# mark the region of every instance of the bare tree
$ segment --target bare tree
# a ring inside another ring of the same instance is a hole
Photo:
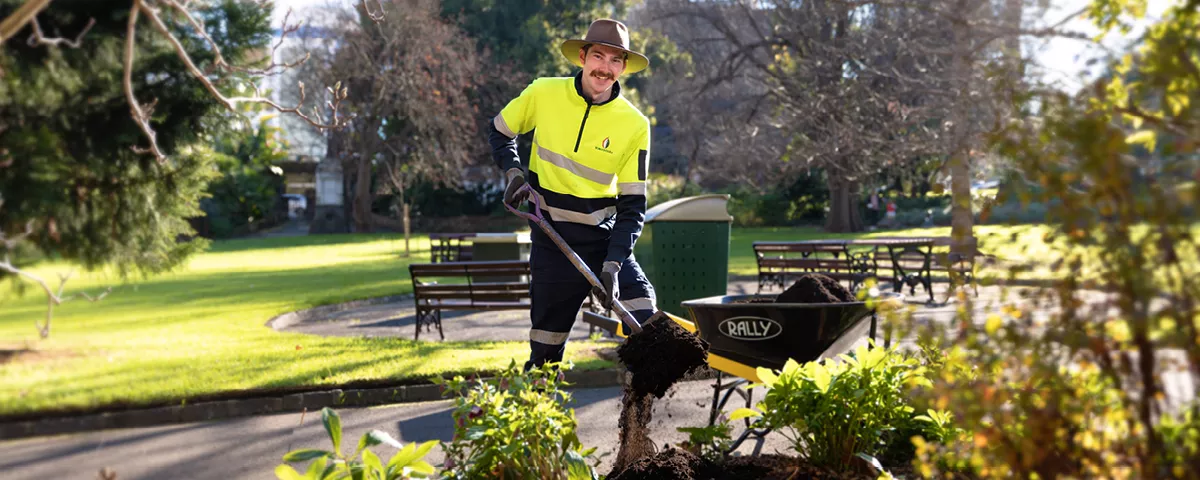
[[[482,146],[477,125],[482,113],[478,111],[473,90],[482,62],[470,37],[439,17],[439,4],[432,0],[391,0],[389,17],[379,22],[364,22],[365,8],[360,4],[352,11],[342,11],[336,22],[336,41],[327,40],[321,50],[319,71],[328,78],[344,79],[351,92],[344,105],[351,118],[341,140],[350,147],[341,151],[347,172],[353,172],[352,218],[357,231],[370,231],[382,227],[409,232],[410,188],[417,179],[452,186],[457,185],[466,166],[481,158]],[[371,212],[377,195],[390,193],[399,196],[400,220]]]
[[[676,85],[684,100],[701,99],[692,109],[705,109],[705,114],[689,113],[686,117],[697,120],[671,125],[695,132],[713,143],[708,123],[735,115],[737,122],[718,136],[734,150],[715,153],[712,165],[729,178],[765,175],[777,178],[817,168],[825,171],[831,196],[831,210],[826,228],[831,231],[861,230],[854,196],[864,180],[883,171],[903,172],[912,162],[930,158],[942,158],[941,172],[951,172],[955,234],[971,237],[970,156],[983,151],[983,133],[995,128],[1012,112],[1011,97],[998,93],[997,78],[1004,78],[1009,84],[1021,82],[1022,59],[1014,47],[1024,35],[1058,35],[1057,24],[1038,30],[1022,29],[1022,0],[954,0],[919,2],[905,0],[719,1],[649,0],[646,7],[652,24],[664,30],[677,43],[693,52],[697,78]],[[719,100],[702,100],[715,91]]]
[[[832,201],[827,229],[834,231],[861,230],[853,195],[866,177],[887,166],[897,166],[927,153],[938,132],[923,120],[938,113],[932,105],[917,106],[915,88],[897,79],[900,62],[916,63],[894,39],[923,30],[905,31],[903,23],[882,12],[864,12],[847,3],[777,1],[764,8],[756,2],[691,2],[660,0],[650,3],[651,17],[666,27],[676,41],[692,49],[698,70],[695,90],[704,100],[695,107],[709,110],[705,115],[689,114],[692,118],[732,120],[721,136],[702,133],[696,136],[708,139],[716,156],[725,158],[709,164],[711,169],[724,177],[762,184],[762,179],[782,179],[816,169],[825,171]],[[933,60],[919,68],[940,68]]]
[[[242,117],[238,105],[255,104],[301,119],[319,129],[336,129],[344,125],[345,119],[338,115],[339,104],[348,96],[348,90],[339,86],[328,89],[324,99],[327,115],[316,107],[305,108],[307,95],[303,83],[298,85],[300,100],[293,106],[282,105],[261,94],[258,81],[265,77],[299,66],[307,60],[307,56],[288,62],[280,63],[273,60],[273,55],[254,65],[242,66],[233,64],[225,59],[219,46],[209,34],[209,29],[195,13],[192,0],[131,0],[124,40],[124,73],[122,79],[123,89],[132,117],[145,137],[146,146],[131,146],[135,151],[150,154],[162,165],[170,161],[170,154],[159,147],[152,122],[155,101],[146,104],[138,98],[133,86],[134,68],[138,27],[146,23],[159,34],[159,38],[170,45],[188,72],[220,104],[233,114]],[[45,323],[37,326],[40,336],[45,339],[49,334],[53,308],[75,296],[63,296],[63,289],[71,274],[61,275],[57,291],[40,277],[15,265],[9,254],[34,231],[36,224],[52,237],[57,235],[54,219],[26,223],[24,232],[17,233],[0,231],[0,243],[5,249],[0,271],[8,272],[40,286],[49,300]],[[57,48],[78,48],[85,40],[94,19],[71,39],[46,37],[37,19],[38,14],[50,4],[52,0],[27,0],[9,16],[0,20],[0,45],[17,35],[26,27],[30,27],[29,44]],[[205,70],[200,69],[182,43],[176,27],[203,41],[214,58]],[[228,96],[216,85],[239,81],[254,93],[249,96]],[[300,26],[287,23],[290,11],[284,21],[280,43]],[[6,151],[0,150],[0,169],[12,163]],[[101,300],[111,289],[95,296],[84,293],[77,294],[91,301]],[[384,19],[382,9],[377,8],[371,19]],[[257,0],[258,7],[266,7],[265,1]],[[0,132],[7,127],[0,118]],[[5,201],[0,194],[0,207]]]

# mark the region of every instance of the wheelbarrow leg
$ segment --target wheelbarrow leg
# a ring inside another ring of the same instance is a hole
[[[710,410],[710,416],[708,424],[710,427],[714,425],[720,410],[718,406],[721,388],[721,380],[724,373],[718,370],[716,378],[713,385],[713,398]]]

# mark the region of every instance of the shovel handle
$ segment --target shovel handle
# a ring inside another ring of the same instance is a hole
[[[533,213],[523,212],[504,201],[505,208],[519,217],[535,222],[544,231],[568,259],[593,287],[603,290],[604,288],[601,282],[587,265],[546,221],[542,213],[540,198],[528,183],[519,188],[518,192],[527,191],[533,207]],[[631,330],[634,334],[642,332],[642,326],[618,300],[617,302],[612,302],[612,309],[618,313],[621,319]]]

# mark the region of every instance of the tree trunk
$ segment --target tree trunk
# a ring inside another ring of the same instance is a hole
[[[857,183],[839,179],[834,175],[827,175],[827,183],[830,195],[830,207],[825,226],[825,231],[833,233],[845,233],[862,231],[864,226],[857,207]]]
[[[966,246],[974,243],[970,185],[971,179],[971,145],[970,110],[972,106],[968,96],[973,75],[973,64],[968,57],[971,45],[968,40],[971,33],[966,31],[967,25],[957,23],[953,29],[955,49],[952,60],[951,73],[957,100],[952,111],[951,142],[951,155],[948,167],[951,178],[951,235],[953,239],[951,249],[955,253],[966,253]]]
[[[356,232],[368,232],[372,231],[371,205],[372,201],[370,168],[371,166],[369,157],[365,153],[357,159],[356,166],[355,192],[353,202],[353,219]]]
[[[405,244],[405,255],[407,258],[410,254],[410,224],[410,206],[406,197],[406,193],[403,182],[400,186],[400,198],[402,210],[401,215],[402,219]]]

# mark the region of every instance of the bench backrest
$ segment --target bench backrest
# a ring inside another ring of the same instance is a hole
[[[415,296],[422,299],[456,300],[469,300],[473,302],[509,302],[529,299],[529,284],[530,266],[528,261],[473,261],[424,264],[411,264],[409,268]],[[436,279],[437,283],[426,281],[430,279]]]
[[[847,272],[852,270],[852,262],[844,254],[844,247],[839,245],[825,244],[803,244],[787,243],[755,242],[753,246],[760,271],[770,272],[779,271],[802,271]]]

